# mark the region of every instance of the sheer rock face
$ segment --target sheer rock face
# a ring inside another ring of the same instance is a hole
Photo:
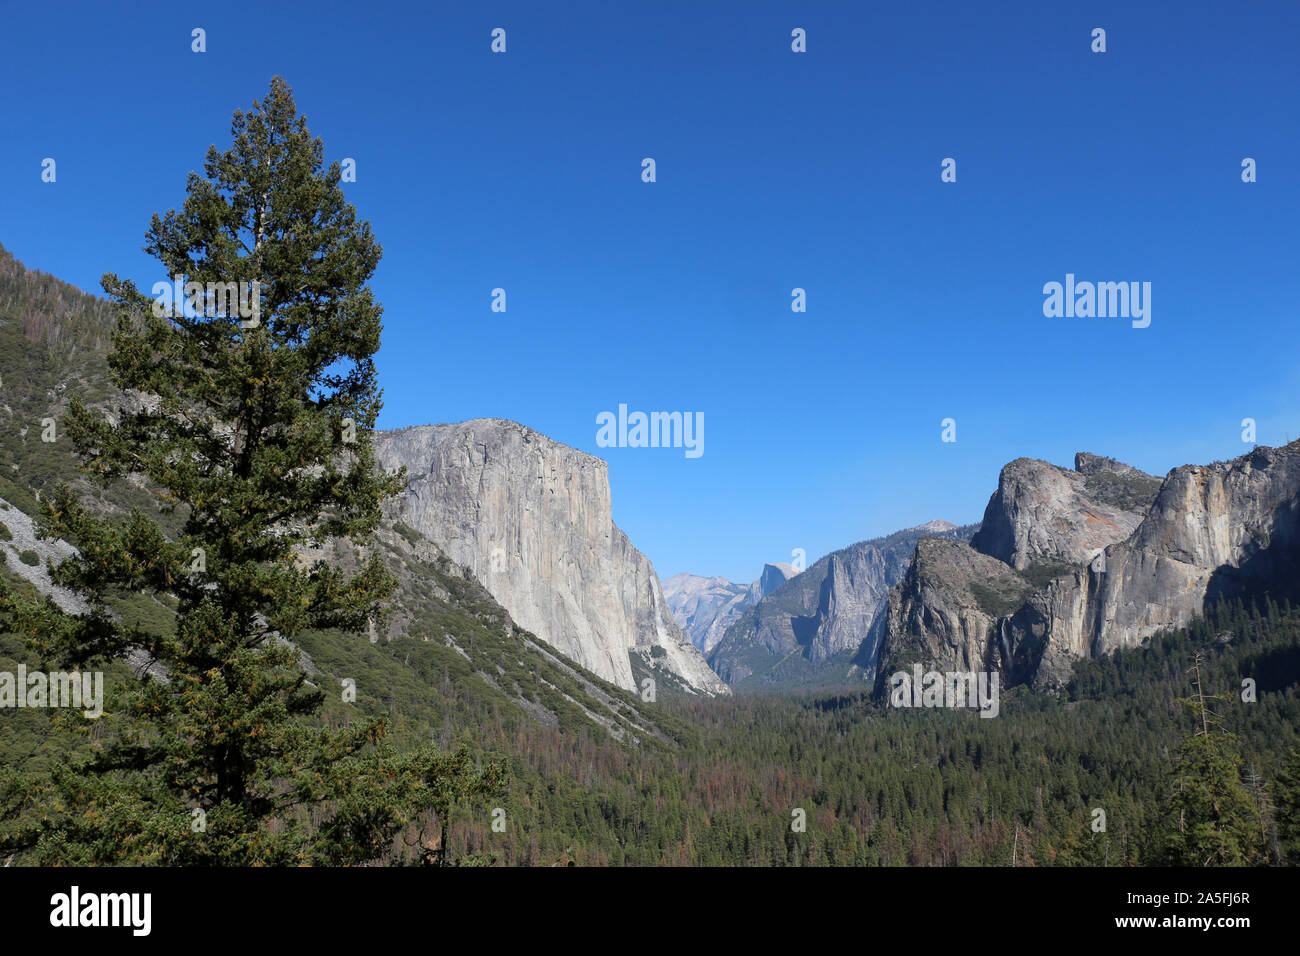
[[[818,661],[844,650],[855,650],[860,646],[888,592],[891,580],[902,576],[907,566],[906,558],[895,551],[870,545],[855,546],[829,556],[816,607],[816,625],[809,639],[809,659]]]
[[[986,517],[983,533],[971,540],[985,561],[922,541],[911,574],[891,592],[880,639],[882,663],[903,654],[939,665],[939,669],[998,669],[1007,684],[1024,683],[1036,688],[1060,685],[1069,679],[1075,661],[1143,643],[1160,630],[1186,626],[1212,601],[1254,588],[1292,585],[1300,565],[1300,445],[1279,449],[1259,448],[1231,462],[1177,468],[1168,475],[1141,519],[1122,540],[1111,540],[1094,561],[1090,551],[1114,531],[1098,534],[1088,522],[1099,510],[1064,469],[1022,459],[1007,466]],[[1114,501],[1110,520],[1122,528],[1126,507],[1144,499],[1154,479],[1110,459],[1081,455],[1076,460],[1077,473]],[[1016,571],[1041,558],[1074,563],[1036,588]]]
[[[710,656],[710,664],[726,679],[734,683],[755,674],[754,662],[777,661],[797,654],[814,665],[839,650],[855,650],[866,635],[873,615],[890,584],[890,572],[902,577],[897,555],[884,554],[871,542],[862,542],[828,555],[754,605],[732,626]]]
[[[651,666],[666,668],[691,690],[707,694],[727,694],[728,688],[708,668],[698,650],[687,641],[670,614],[653,567],[612,521],[607,463],[563,445],[512,421],[480,419],[459,424],[419,427],[376,433],[374,440],[380,465],[389,471],[405,465],[409,481],[406,493],[391,506],[391,517],[408,524],[437,544],[452,560],[469,569],[519,625],[593,673],[627,690],[636,690],[630,654],[639,653]]]
[[[1157,480],[1121,463],[1082,452],[1076,458],[1076,472],[1037,460],[1021,457],[1002,469],[998,488],[989,501],[979,533],[971,541],[976,550],[999,559],[1021,571],[1040,559],[1078,564],[1090,563],[1105,547],[1128,538],[1138,526],[1148,503],[1135,494],[1131,504],[1106,492],[1121,478],[1146,479],[1153,497]]]
[[[757,589],[756,600],[766,596],[801,572],[789,563],[779,562],[765,564],[756,585]]]
[[[1041,664],[1032,668],[1034,685],[1057,683],[1067,678],[1073,657],[1096,656],[1141,643],[1160,630],[1185,626],[1211,601],[1240,594],[1253,586],[1275,587],[1295,577],[1300,558],[1300,448],[1294,445],[1279,449],[1261,447],[1233,461],[1206,466],[1183,466],[1171,472],[1141,525],[1129,539],[1106,550],[1103,562],[1059,579],[1034,596],[1010,623],[1019,656],[1031,662],[1041,653]]]

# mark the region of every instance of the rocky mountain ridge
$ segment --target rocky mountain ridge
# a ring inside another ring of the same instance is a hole
[[[1021,458],[1005,466],[980,529],[966,549],[923,541],[910,574],[891,591],[881,627],[876,679],[878,691],[887,671],[917,660],[941,670],[998,669],[1007,683],[1047,689],[1068,681],[1075,661],[1143,643],[1158,631],[1185,626],[1217,599],[1293,587],[1300,556],[1300,442],[1281,448],[1258,447],[1231,461],[1174,468],[1162,481],[1115,460],[1080,452],[1073,473],[1045,462]]]
[[[812,682],[845,682],[862,666],[860,661],[868,657],[874,660],[874,651],[862,646],[872,639],[873,627],[891,587],[901,580],[910,563],[918,541],[929,534],[958,540],[970,536],[974,526],[962,528],[947,522],[931,522],[884,537],[860,542],[822,557],[799,575],[779,586],[746,611],[730,628],[708,657],[710,665],[731,685],[751,682],[753,686],[788,686]]]

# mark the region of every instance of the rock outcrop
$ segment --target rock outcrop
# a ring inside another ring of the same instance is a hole
[[[998,488],[989,501],[979,533],[972,540],[973,548],[1023,570],[1039,559],[1080,565],[1092,561],[1106,546],[1124,540],[1136,529],[1159,486],[1159,481],[1119,462],[1083,453],[1076,457],[1075,472],[1036,459],[1020,458],[1002,468]],[[1114,493],[1120,485],[1131,485],[1137,490],[1127,499]]]
[[[1075,471],[1087,477],[1099,474],[1112,474],[1120,476],[1134,476],[1159,481],[1132,466],[1110,457],[1100,456],[1086,452],[1078,452],[1075,456]]]
[[[1255,591],[1289,592],[1300,569],[1300,443],[1278,449],[1261,447],[1235,460],[1206,466],[1184,466],[1171,471],[1144,520],[1129,539],[1106,549],[1102,561],[1051,582],[1010,621],[1011,663],[1018,678],[1038,687],[1067,680],[1074,660],[1140,644],[1160,630],[1185,626],[1214,601]]]
[[[48,564],[57,565],[77,553],[77,549],[60,538],[43,538],[38,536],[32,518],[6,501],[0,498],[0,526],[8,530],[7,539],[0,548],[0,554],[7,569],[32,584],[41,595],[53,601],[60,609],[69,614],[82,615],[90,613],[90,605],[82,596],[53,582],[48,570]],[[34,553],[38,559],[36,564],[30,565],[19,559],[24,551]]]
[[[771,593],[801,572],[789,563],[780,562],[765,564],[759,578],[751,588],[755,601],[759,600]]]
[[[990,640],[1000,619],[1021,606],[1031,589],[1029,582],[1005,562],[989,556],[960,541],[924,538],[917,544],[915,556],[903,581],[891,593],[877,633],[880,644],[875,659],[875,678],[878,691],[892,672],[918,662],[942,671],[983,671],[996,661],[997,645]]]
[[[1150,493],[1155,479],[1117,461],[1081,453],[1074,472],[1021,458],[1006,467],[969,554],[923,541],[907,579],[890,593],[888,611],[878,631],[881,670],[892,660],[917,659],[943,669],[973,670],[988,667],[1001,671],[1006,683],[1050,688],[1069,680],[1075,661],[1143,643],[1158,631],[1186,626],[1213,601],[1252,592],[1294,593],[1300,565],[1300,442],[1278,449],[1262,447],[1230,462],[1173,469],[1135,523],[1131,519]],[[1118,539],[1117,533],[1132,522],[1132,530]]]
[[[606,462],[556,442],[518,423],[497,419],[479,419],[459,424],[418,427],[375,433],[376,458],[385,469],[408,468],[408,491],[390,507],[390,517],[411,526],[437,545],[453,561],[469,569],[518,624],[582,667],[622,688],[635,689],[633,653],[648,667],[663,669],[692,691],[711,695],[729,692],[673,620],[652,565],[613,522]]]

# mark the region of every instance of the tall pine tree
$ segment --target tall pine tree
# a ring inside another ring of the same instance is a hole
[[[112,417],[73,401],[65,427],[87,471],[104,484],[138,476],[154,491],[180,533],[166,536],[159,522],[137,510],[124,520],[96,514],[65,486],[44,502],[43,533],[75,542],[80,552],[53,571],[56,582],[85,596],[93,610],[77,617],[5,594],[2,608],[48,662],[86,669],[111,658],[142,653],[157,666],[113,701],[90,759],[61,768],[25,798],[28,825],[9,841],[41,862],[273,864],[357,862],[384,859],[397,834],[431,808],[499,785],[499,769],[429,749],[398,755],[384,745],[384,720],[361,720],[334,732],[317,717],[325,693],[304,674],[292,638],[307,629],[364,630],[396,585],[375,553],[351,575],[311,557],[313,548],[331,539],[349,539],[362,550],[381,515],[381,501],[404,488],[404,476],[379,473],[369,438],[382,403],[373,358],[380,344],[381,309],[367,286],[382,249],[343,194],[339,164],[323,167],[321,141],[312,138],[287,85],[277,76],[265,100],[233,116],[231,149],[208,151],[202,177],[191,172],[183,207],[152,218],[145,248],[187,291],[186,303],[166,303],[109,273],[102,284],[120,310],[110,365],[113,384],[135,400]],[[168,597],[176,606],[175,627],[149,630],[123,625],[107,608],[111,596],[138,592]]]
[[[1197,726],[1193,734],[1184,740],[1179,761],[1173,771],[1174,785],[1170,800],[1170,821],[1166,839],[1168,863],[1186,866],[1235,866],[1260,863],[1264,850],[1264,842],[1257,824],[1257,807],[1241,781],[1238,756],[1234,751],[1235,737],[1218,729],[1219,718],[1210,706],[1221,697],[1204,693],[1201,674],[1204,658],[1198,651],[1192,664],[1194,696],[1180,701],[1193,713]]]

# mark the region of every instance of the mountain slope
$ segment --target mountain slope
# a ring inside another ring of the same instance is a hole
[[[778,687],[819,682],[843,682],[861,666],[862,645],[871,639],[872,627],[889,591],[905,575],[918,541],[928,535],[962,540],[974,529],[934,523],[855,544],[822,557],[801,574],[772,591],[734,623],[709,657],[709,664],[731,685]]]
[[[57,425],[74,395],[91,405],[101,405],[118,392],[109,384],[106,357],[116,319],[110,303],[47,274],[26,268],[0,245],[0,496],[30,515],[36,512],[36,494],[67,481],[94,507],[141,507],[155,519],[163,520],[152,497],[130,483],[120,483],[106,490],[93,486],[78,470],[72,447]]]
[[[0,247],[0,380],[4,387],[0,423],[0,519],[11,538],[3,549],[8,577],[23,580],[74,613],[85,607],[78,598],[52,586],[44,569],[45,559],[59,560],[72,550],[70,542],[34,540],[30,515],[37,512],[37,495],[59,481],[67,481],[100,510],[123,514],[131,507],[140,507],[167,528],[179,520],[179,515],[160,514],[155,497],[136,484],[124,481],[104,490],[92,485],[79,473],[70,441],[58,433],[54,442],[41,442],[42,418],[60,418],[72,396],[105,407],[128,401],[109,384],[105,356],[114,319],[109,303],[44,274],[29,270]],[[400,584],[393,620],[461,619],[457,615],[490,619],[494,639],[475,638],[472,653],[484,674],[520,668],[563,690],[563,708],[553,700],[542,705],[505,685],[493,691],[485,682],[478,692],[488,706],[518,707],[549,726],[557,726],[561,710],[571,714],[565,726],[596,723],[617,732],[586,685],[601,686],[598,678],[559,656],[514,622],[469,573],[424,541],[430,568],[394,550],[401,541],[421,536],[390,519],[380,530]],[[411,696],[407,707],[429,709],[412,701],[421,693],[437,699],[437,688],[410,685],[411,673],[400,668],[390,674]],[[645,666],[646,676],[659,676],[666,691],[681,684],[667,661],[655,656]],[[457,650],[425,647],[423,624],[409,624],[410,633],[421,645],[418,655],[447,656],[447,663],[465,660]],[[653,571],[645,561],[640,580],[628,573],[627,588],[651,592]],[[372,647],[365,639],[333,634],[326,642],[338,651],[357,643]],[[434,617],[416,614],[432,593],[440,596]],[[311,667],[314,647],[322,639],[307,635],[300,644]],[[160,605],[140,610],[161,619],[171,613]],[[19,552],[31,550],[39,563],[31,566],[18,559]],[[130,614],[138,597],[123,596],[119,607]],[[617,691],[625,709],[640,699]],[[127,661],[137,672],[148,662]],[[372,686],[377,699],[394,699]],[[638,620],[634,626],[650,629],[654,626]],[[474,582],[450,586],[446,581]]]
[[[367,692],[378,710],[394,714],[382,703],[398,701],[407,719],[428,725],[444,715],[453,701],[462,718],[481,717],[494,708],[518,709],[539,724],[569,732],[591,732],[594,723],[617,740],[633,743],[668,740],[640,699],[580,668],[518,625],[471,573],[448,558],[437,546],[403,523],[380,528],[373,542],[400,583],[387,620],[372,631],[369,640],[335,632],[309,632],[299,642],[317,668],[328,670],[335,680],[350,676],[357,681],[358,697]],[[323,554],[330,563],[346,568],[357,564],[356,548],[336,540],[329,543]]]

